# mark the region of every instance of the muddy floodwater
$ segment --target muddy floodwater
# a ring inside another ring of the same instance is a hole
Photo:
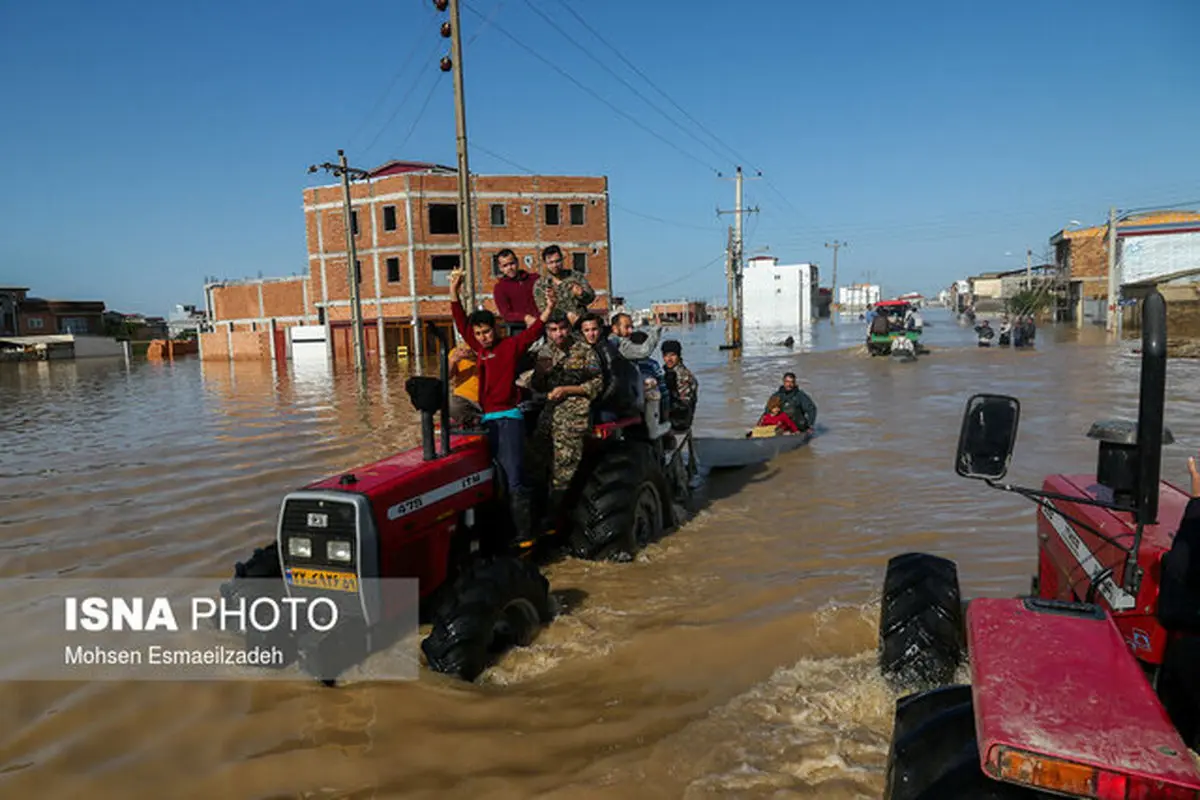
[[[556,563],[547,574],[565,609],[530,648],[513,652],[471,686],[423,671],[419,681],[324,687],[306,682],[15,683],[0,685],[0,796],[50,798],[639,798],[764,797],[877,798],[881,794],[893,703],[874,666],[879,586],[889,556],[916,548],[957,558],[965,596],[1026,592],[1034,561],[1033,504],[953,475],[952,462],[964,400],[975,391],[1009,392],[1023,401],[1012,479],[1035,486],[1045,473],[1093,470],[1097,445],[1083,436],[1093,419],[1136,415],[1138,362],[1130,342],[1113,346],[1097,328],[1042,327],[1034,352],[976,348],[972,333],[932,310],[925,338],[933,352],[916,363],[896,364],[861,353],[862,322],[823,320],[795,350],[755,345],[739,360],[718,351],[721,323],[674,332],[701,383],[698,432],[740,434],[785,372],[793,369],[820,407],[818,439],[768,465],[709,478],[697,516],[629,564]],[[223,581],[254,546],[270,541],[281,498],[289,489],[419,443],[419,429],[398,367],[372,372],[364,399],[351,375],[295,367],[278,376],[265,364],[116,361],[0,364],[0,577],[207,577]],[[1169,364],[1167,422],[1178,442],[1164,449],[1163,477],[1186,486],[1186,457],[1200,445],[1200,364],[1176,359]]]

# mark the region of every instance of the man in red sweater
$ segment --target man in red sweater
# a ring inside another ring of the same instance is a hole
[[[510,509],[518,542],[532,539],[533,527],[530,493],[524,474],[524,420],[519,406],[520,394],[515,382],[518,361],[543,331],[544,324],[553,309],[553,303],[549,304],[539,318],[529,315],[524,318],[526,329],[510,337],[498,339],[495,315],[489,310],[477,310],[466,316],[459,297],[463,276],[455,271],[450,278],[451,310],[458,334],[478,356],[479,402],[492,456],[503,470],[510,497]]]
[[[534,298],[533,291],[537,278],[522,268],[514,251],[510,249],[504,249],[497,253],[497,265],[502,275],[495,285],[493,292],[495,303],[500,315],[508,325],[510,332],[522,329],[526,324],[525,319],[529,316],[537,317],[539,313]]]

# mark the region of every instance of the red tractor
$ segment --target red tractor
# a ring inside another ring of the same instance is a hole
[[[956,473],[1026,497],[1037,504],[1037,570],[1029,597],[961,601],[955,562],[929,554],[909,553],[892,558],[887,567],[881,611],[879,662],[883,675],[898,692],[913,691],[897,700],[885,791],[888,800],[1081,797],[1111,800],[1200,798],[1200,768],[1190,748],[1200,744],[1200,556],[1191,521],[1177,537],[1189,496],[1160,477],[1161,447],[1174,440],[1163,425],[1166,362],[1166,305],[1157,290],[1144,299],[1139,420],[1095,423],[1087,435],[1100,441],[1096,475],[1050,475],[1039,490],[999,483],[1008,471],[1021,409],[1016,398],[979,394],[968,399],[956,455]],[[969,686],[955,678],[969,660]]]
[[[422,418],[422,446],[324,479],[289,493],[282,501],[275,541],[236,565],[234,579],[221,588],[225,598],[252,600],[266,584],[273,599],[325,597],[335,602],[341,619],[353,620],[326,635],[314,630],[285,635],[246,629],[247,646],[278,645],[308,673],[331,685],[341,672],[395,640],[397,620],[411,619],[412,605],[390,587],[389,579],[417,579],[421,621],[432,622],[432,632],[420,645],[431,669],[473,681],[499,653],[514,645],[526,646],[555,613],[547,582],[533,560],[546,549],[525,542],[515,549],[503,477],[490,455],[486,436],[480,431],[450,432],[448,346],[443,333],[430,328],[441,344],[440,378],[410,377],[405,387]],[[690,431],[673,428],[652,390],[646,389],[644,406],[592,429],[576,479],[560,510],[551,540],[581,558],[625,560],[677,522],[674,503],[685,501],[694,473]],[[435,414],[440,414],[440,450],[436,447]]]

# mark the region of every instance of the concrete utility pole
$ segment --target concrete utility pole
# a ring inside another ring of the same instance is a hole
[[[465,97],[463,81],[463,64],[459,7],[459,0],[433,0],[437,9],[444,12],[449,7],[450,21],[441,26],[441,36],[451,39],[451,57],[443,57],[440,64],[442,71],[453,71],[455,99],[457,168],[459,203],[460,263],[466,274],[466,308],[475,310],[476,276],[473,242],[473,209],[471,200],[465,110]]]
[[[364,373],[366,368],[366,360],[360,292],[360,277],[358,268],[350,184],[351,175],[357,178],[367,178],[370,174],[364,170],[349,167],[343,150],[338,149],[339,163],[335,165],[327,162],[309,167],[308,173],[315,173],[320,169],[324,169],[342,178],[344,201],[344,223],[347,245],[347,279],[350,289],[355,368],[360,373]]]
[[[733,254],[734,230],[731,225],[728,229],[725,267],[726,265],[727,291],[726,318],[725,331],[726,347],[732,347],[739,339],[740,333],[737,329],[735,322],[736,290]]]
[[[1032,252],[1031,249],[1027,249],[1026,258],[1026,288],[1027,290],[1032,288],[1031,261]]]
[[[826,241],[825,246],[833,249],[833,262],[831,282],[831,303],[830,314],[831,324],[835,323],[836,317],[835,308],[840,309],[837,296],[837,275],[838,253],[839,249],[844,246],[848,246],[848,243],[835,240],[831,243]]]
[[[740,349],[741,345],[743,300],[742,295],[742,279],[744,263],[743,215],[747,213],[759,213],[758,207],[747,209],[743,208],[743,186],[744,176],[741,166],[737,166],[735,176],[735,210],[729,211],[716,210],[718,215],[731,213],[735,215],[734,235],[731,248],[732,256],[732,274],[734,290],[733,302],[728,312],[735,317],[732,327],[727,326],[727,336],[726,349]],[[761,174],[751,180],[761,178]]]
[[[1117,284],[1116,253],[1117,245],[1116,208],[1110,208],[1108,227],[1108,275],[1107,298],[1106,331],[1112,333],[1116,331],[1117,309],[1117,297],[1118,289]]]

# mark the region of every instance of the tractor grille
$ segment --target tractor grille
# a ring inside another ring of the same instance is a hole
[[[290,499],[285,502],[282,525],[283,538],[281,545],[284,562],[291,566],[325,567],[342,570],[355,569],[358,562],[356,535],[356,506],[350,503],[310,499]],[[351,562],[331,561],[327,556],[327,545],[332,539],[350,543]],[[299,558],[290,554],[288,540],[297,536],[308,538],[312,545],[311,558]],[[313,514],[312,522],[324,521],[326,525],[310,525],[310,518]]]

